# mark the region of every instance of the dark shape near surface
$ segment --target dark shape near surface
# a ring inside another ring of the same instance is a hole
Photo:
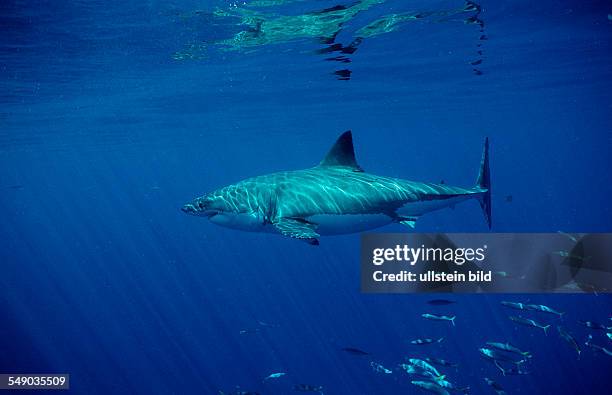
[[[427,301],[427,305],[428,304],[436,306],[442,306],[456,303],[455,301],[444,299],[434,299]]]
[[[331,7],[318,11],[313,12],[312,14],[317,15],[331,12],[338,11],[346,10],[347,8],[346,6],[342,5],[338,5]]]
[[[340,52],[340,53],[349,55],[356,52],[363,39],[361,38],[357,38],[351,42],[348,46],[344,46],[343,44],[339,43],[334,43],[335,37],[328,39],[322,39],[321,42],[329,45],[324,48],[319,49],[314,53],[321,54],[327,54],[335,52]]]
[[[474,24],[479,26],[482,28],[484,28],[484,22],[477,17],[478,16],[474,16],[466,19],[465,22],[467,24]]]
[[[335,52],[339,52],[341,51],[343,47],[341,43],[333,43],[327,47],[320,49],[315,52],[318,54],[325,54]]]
[[[347,54],[352,54],[357,51],[358,47],[364,39],[360,37],[356,37],[348,46],[342,48],[340,52]]]
[[[342,56],[338,56],[327,58],[324,59],[327,61],[335,61],[343,63],[350,63],[351,61],[351,59],[345,56],[344,56],[340,55]]]
[[[352,72],[351,70],[347,69],[342,69],[344,70],[339,70],[334,72],[335,75],[339,77],[337,78],[340,80],[350,80],[350,79]]]
[[[357,348],[349,347],[342,348],[342,352],[343,351],[353,355],[359,356],[363,356],[370,355],[368,352],[361,350]]]
[[[337,36],[338,32],[338,31],[332,35],[328,37],[322,37],[318,40],[322,43],[325,44],[333,44]]]
[[[472,1],[466,1],[465,8],[464,6],[464,11],[474,11],[478,13],[482,12],[481,11],[481,6],[478,4]]]

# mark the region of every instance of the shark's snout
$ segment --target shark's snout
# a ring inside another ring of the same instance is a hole
[[[210,209],[207,205],[202,202],[196,203],[188,203],[181,207],[181,211],[187,214],[198,216],[208,217],[209,218],[219,213],[219,211],[217,210]]]
[[[188,214],[195,214],[198,212],[193,204],[186,204],[180,209],[184,212]]]

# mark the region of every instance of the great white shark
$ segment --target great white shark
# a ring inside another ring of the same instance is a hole
[[[354,233],[374,229],[392,223],[398,223],[414,229],[417,218],[429,212],[454,205],[465,200],[477,199],[482,207],[489,229],[491,228],[491,194],[488,137],[485,141],[480,168],[475,186],[470,188],[455,187],[444,184],[424,183],[366,173],[356,162],[351,131],[347,131],[340,136],[324,158],[317,166],[302,170],[286,171],[253,177],[221,188],[197,198],[181,207],[185,213],[206,218],[218,225],[245,231],[272,232],[318,245],[320,236]]]

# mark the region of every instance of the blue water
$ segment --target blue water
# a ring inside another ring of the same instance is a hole
[[[612,66],[612,7],[606,1],[482,1],[485,41],[478,28],[457,18],[448,21],[424,20],[363,41],[347,65],[323,60],[317,39],[303,39],[241,51],[227,51],[210,44],[194,59],[175,60],[172,55],[192,44],[227,38],[241,29],[235,19],[219,23],[207,13],[231,3],[222,1],[138,2],[8,2],[0,4],[0,333],[0,373],[27,372],[70,373],[73,393],[205,393],[252,391],[264,394],[291,394],[298,383],[324,386],[324,394],[376,394],[419,393],[405,373],[381,374],[371,371],[370,360],[394,370],[405,356],[444,358],[460,364],[459,369],[440,368],[457,386],[470,385],[472,394],[493,394],[482,377],[494,378],[510,393],[551,394],[608,393],[612,359],[582,346],[589,333],[598,344],[612,348],[603,333],[578,325],[578,319],[611,323],[612,297],[605,295],[452,295],[453,306],[430,307],[427,295],[366,295],[359,292],[359,235],[322,238],[319,248],[275,235],[235,232],[183,214],[178,208],[195,196],[247,177],[278,170],[302,168],[317,164],[339,133],[352,128],[359,164],[372,173],[470,187],[476,178],[484,136],[490,137],[493,196],[493,232],[611,232]],[[541,330],[513,325],[500,300],[532,301],[567,312],[561,319],[539,315],[538,319],[567,327],[583,348],[580,360],[552,327],[547,337]],[[483,232],[487,228],[476,201],[421,217],[418,232]],[[477,353],[486,341],[509,341],[533,353],[529,375],[504,377]],[[355,30],[384,14],[463,7],[462,1],[388,1],[357,15],[336,39],[348,44]],[[275,12],[296,14],[332,6],[335,2],[313,1],[282,6]],[[423,312],[456,313],[456,327],[421,319]],[[445,336],[443,343],[419,347],[408,344],[413,338]],[[342,352],[342,347],[357,347],[372,354],[363,358]],[[349,81],[337,80],[334,71],[347,67],[353,72]],[[262,382],[272,372],[286,372],[287,376]],[[482,58],[479,76],[468,63]],[[405,231],[398,225],[381,231]]]

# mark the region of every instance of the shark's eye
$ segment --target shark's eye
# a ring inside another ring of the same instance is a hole
[[[198,203],[199,208],[203,209],[204,208],[204,204],[200,202],[199,205]]]

